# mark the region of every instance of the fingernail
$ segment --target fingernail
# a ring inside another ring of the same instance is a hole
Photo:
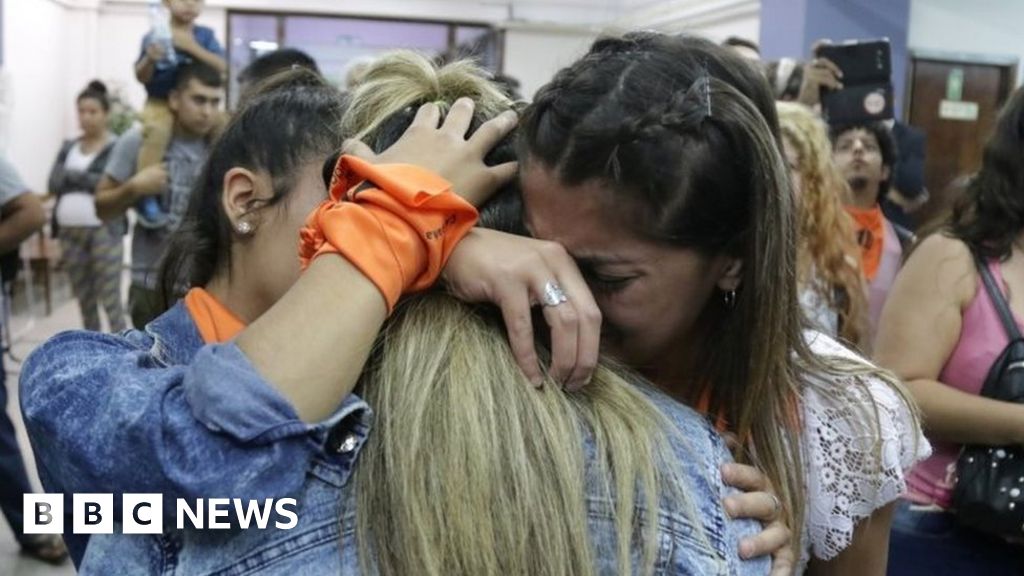
[[[532,385],[536,388],[541,388],[543,384],[543,379],[540,375],[536,375],[530,378],[530,380]]]
[[[739,554],[741,558],[745,560],[749,558],[751,554],[750,546],[745,542],[741,542],[739,548]]]
[[[734,517],[735,513],[735,505],[732,500],[727,498],[723,502],[723,507],[726,512],[730,517]]]

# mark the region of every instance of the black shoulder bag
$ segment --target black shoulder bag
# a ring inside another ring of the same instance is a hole
[[[988,446],[970,445],[964,447],[957,463],[957,479],[953,494],[954,512],[963,525],[994,535],[1019,538],[1024,534],[1024,449],[1020,446]],[[991,366],[981,391],[982,396],[1006,402],[1024,403],[1024,340],[1005,299],[984,261],[975,254],[975,263],[988,293],[998,312],[1010,342]]]

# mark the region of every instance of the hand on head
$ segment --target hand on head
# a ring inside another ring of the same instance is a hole
[[[515,176],[518,165],[515,161],[493,166],[486,166],[483,161],[486,154],[516,126],[517,116],[511,110],[486,122],[467,139],[466,134],[473,118],[474,102],[467,97],[456,101],[442,123],[440,108],[431,102],[420,107],[412,123],[398,141],[378,155],[371,148],[359,140],[350,140],[345,143],[343,152],[377,164],[402,163],[420,166],[437,174],[451,183],[454,192],[476,206],[480,206],[502,185]]]

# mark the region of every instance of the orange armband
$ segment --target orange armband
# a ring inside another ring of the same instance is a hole
[[[304,270],[319,254],[338,253],[347,259],[378,287],[391,311],[401,295],[425,289],[434,284],[456,244],[475,225],[478,214],[473,206],[450,190],[449,183],[431,172],[415,166],[398,164],[374,165],[353,156],[342,156],[337,163],[331,185],[330,198],[310,214],[300,235],[300,260]],[[353,187],[364,181],[372,182],[375,187],[357,191]]]

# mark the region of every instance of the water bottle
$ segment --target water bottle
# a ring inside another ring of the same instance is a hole
[[[150,0],[149,7],[151,30],[150,42],[163,46],[165,54],[162,60],[156,63],[156,69],[164,69],[172,67],[176,65],[177,58],[173,43],[173,38],[170,25],[170,15],[167,9],[160,0]]]

